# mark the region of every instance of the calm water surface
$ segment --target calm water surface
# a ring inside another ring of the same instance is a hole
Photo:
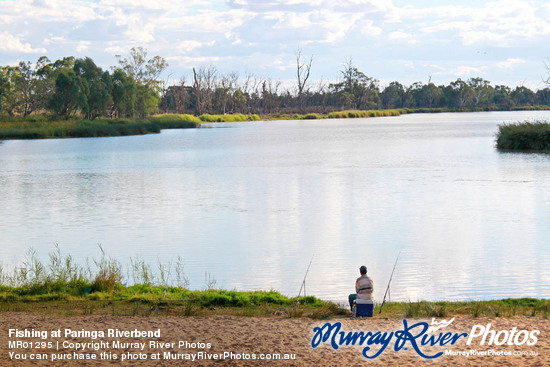
[[[370,119],[260,122],[218,125],[213,128],[186,130],[165,130],[161,134],[133,137],[0,142],[0,261],[7,267],[20,263],[31,246],[46,261],[55,244],[81,262],[101,255],[98,242],[108,255],[128,264],[136,256],[156,268],[158,261],[166,265],[181,255],[192,289],[205,288],[205,277],[213,277],[220,287],[231,289],[275,289],[295,297],[312,256],[313,260],[307,280],[307,292],[325,299],[345,300],[352,289],[360,265],[365,264],[376,283],[375,297],[381,300],[397,254],[402,251],[391,286],[391,300],[462,300],[528,296],[550,298],[550,155],[497,152],[493,144],[498,123],[530,119],[550,119],[550,112],[493,112],[489,113],[420,114]]]

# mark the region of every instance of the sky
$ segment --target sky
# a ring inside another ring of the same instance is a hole
[[[126,55],[131,47],[143,46],[150,56],[159,55],[168,60],[169,66],[163,77],[175,81],[181,78],[191,79],[192,67],[215,66],[220,75],[238,72],[241,77],[248,74],[281,80],[284,85],[292,85],[296,71],[296,55],[300,49],[303,59],[313,58],[310,81],[336,81],[344,64],[349,60],[361,71],[379,80],[382,87],[396,80],[407,86],[415,82],[446,84],[459,78],[482,77],[494,84],[523,85],[533,89],[544,88],[543,78],[550,76],[545,66],[550,56],[550,2],[535,0],[462,1],[426,0],[265,0],[187,0],[183,1],[123,0],[26,0],[20,1],[0,0],[0,65],[12,65],[20,61],[36,61],[42,54],[53,60],[67,56],[90,57],[100,66],[106,69],[117,64],[115,55]]]

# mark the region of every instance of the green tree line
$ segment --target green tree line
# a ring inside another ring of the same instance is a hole
[[[161,89],[158,77],[167,66],[166,60],[157,56],[147,60],[147,52],[142,48],[133,48],[126,58],[118,57],[119,65],[110,71],[101,69],[90,57],[82,58],[67,57],[53,62],[44,56],[39,58],[36,63],[21,62],[16,66],[0,66],[0,112],[5,115],[25,117],[34,113],[48,113],[67,118],[76,115],[90,119],[98,117],[144,117],[158,111]]]
[[[133,47],[126,57],[117,56],[118,65],[107,70],[100,69],[90,57],[81,58],[67,57],[52,62],[45,55],[34,62],[21,62],[15,66],[0,66],[0,114],[10,116],[28,116],[32,114],[47,114],[63,117],[84,117],[90,119],[101,117],[118,117],[141,118],[158,112],[202,115],[231,113],[264,114],[317,112],[324,113],[341,110],[362,110],[408,108],[440,108],[454,110],[483,109],[508,109],[541,106],[550,106],[550,87],[534,91],[524,86],[512,88],[505,85],[492,85],[490,81],[477,77],[466,80],[458,79],[445,85],[417,82],[407,86],[395,81],[382,88],[378,80],[365,74],[354,65],[351,59],[343,65],[339,79],[333,82],[321,81],[311,82],[309,78],[313,63],[313,56],[306,62],[302,61],[300,51],[296,56],[296,85],[284,88],[280,80],[246,74],[243,78],[236,72],[221,74],[214,66],[193,68],[193,77],[189,82],[184,78],[170,85],[160,77],[169,65],[164,58],[157,56],[148,59],[146,49]]]

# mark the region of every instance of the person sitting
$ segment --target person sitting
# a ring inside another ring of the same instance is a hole
[[[356,281],[355,286],[356,294],[349,294],[349,302],[351,311],[353,312],[353,307],[356,299],[368,300],[372,301],[373,287],[373,282],[372,278],[367,275],[367,267],[363,265],[359,270],[361,275]]]

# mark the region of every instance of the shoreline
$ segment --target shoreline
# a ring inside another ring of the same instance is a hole
[[[153,273],[151,265],[137,258],[131,260],[132,267],[125,274],[121,262],[106,255],[101,245],[101,257],[86,261],[86,266],[77,264],[71,255],[62,253],[58,245],[48,254],[49,262],[41,262],[34,250],[29,249],[22,267],[9,270],[0,266],[0,311],[33,312],[62,315],[89,315],[96,314],[116,316],[147,316],[154,315],[203,316],[220,314],[246,316],[284,316],[289,318],[304,317],[322,319],[351,314],[344,298],[337,303],[312,296],[291,297],[275,290],[230,290],[217,287],[215,279],[210,278],[203,290],[192,290],[183,270],[183,261],[179,256],[175,263],[159,264],[159,274]],[[393,302],[384,303],[384,313],[380,314],[381,303],[375,302],[375,317],[445,317],[452,315],[491,316],[542,316],[546,318],[550,315],[550,299],[524,297],[489,300]],[[174,272],[174,278],[169,277]]]
[[[9,291],[3,286],[0,290],[0,313],[13,312],[32,313],[60,317],[67,317],[87,315],[117,316],[130,317],[139,316],[143,317],[200,316],[204,317],[225,315],[229,316],[275,318],[307,318],[321,320],[327,320],[350,316],[349,307],[343,302],[336,303],[322,300],[312,296],[298,299],[287,297],[275,291],[230,291],[213,289],[198,291],[191,291],[184,289],[177,291],[172,286],[166,296],[163,295],[164,287],[154,287],[144,292],[131,292],[128,288],[104,292],[77,295],[59,292],[50,292],[39,294],[17,295],[25,291]],[[535,317],[547,319],[550,315],[550,300],[541,298],[509,298],[505,299],[477,301],[428,301],[406,302],[387,302],[380,314],[381,303],[375,302],[373,319],[389,319],[431,317],[445,318],[454,317],[478,318],[483,317],[504,318],[519,317]]]
[[[444,108],[411,108],[368,110],[351,110],[335,111],[327,113],[285,113],[260,115],[254,114],[239,114],[214,115],[206,114],[199,116],[185,114],[173,114],[169,113],[154,115],[148,118],[138,119],[116,118],[118,119],[100,118],[93,120],[78,119],[76,118],[64,120],[53,119],[42,115],[31,115],[27,118],[15,117],[6,117],[0,118],[0,140],[27,140],[69,138],[131,136],[159,133],[163,129],[171,129],[199,128],[204,124],[224,122],[265,121],[280,120],[294,120],[362,118],[398,116],[405,114],[430,113],[494,112],[519,111],[546,111],[550,108],[543,106],[535,106],[535,108],[526,107],[513,109],[483,108],[454,109]]]

